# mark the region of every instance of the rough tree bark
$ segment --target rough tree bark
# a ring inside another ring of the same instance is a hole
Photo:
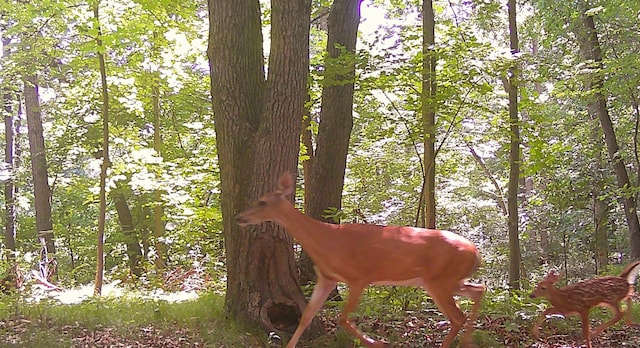
[[[342,195],[350,135],[353,125],[353,101],[355,77],[355,62],[354,58],[358,28],[360,20],[360,5],[363,0],[335,0],[328,15],[328,34],[326,52],[325,73],[323,85],[319,127],[314,149],[313,144],[307,144],[309,157],[305,166],[305,213],[318,220],[334,223],[338,222],[323,217],[327,208],[341,209]],[[311,260],[303,252],[300,262],[300,280],[303,285],[315,278]],[[307,134],[311,131],[304,129]]]
[[[221,195],[228,277],[225,304],[230,314],[240,320],[260,325],[267,330],[294,332],[305,304],[305,299],[298,284],[291,237],[272,222],[241,230],[232,218],[260,195],[273,189],[279,175],[286,170],[296,172],[302,119],[307,90],[310,13],[310,0],[275,0],[271,2],[271,49],[268,65],[268,76],[265,81],[263,61],[260,4],[258,0],[208,0],[210,26],[208,56],[210,61],[211,87],[221,181]],[[322,331],[317,319],[310,330],[314,335]]]
[[[611,118],[609,114],[606,91],[604,87],[604,77],[601,71],[603,67],[603,57],[593,16],[587,13],[588,5],[585,1],[580,1],[580,25],[576,30],[581,54],[586,61],[591,64],[592,72],[585,82],[585,88],[589,93],[587,105],[588,112],[598,118],[603,131],[605,143],[610,159],[614,167],[618,185],[622,193],[622,199],[624,211],[629,231],[630,247],[630,259],[640,259],[640,225],[637,212],[637,203],[633,193],[627,191],[631,183],[622,157]]]
[[[509,119],[510,133],[510,142],[509,163],[510,167],[507,198],[508,218],[509,262],[509,285],[511,289],[520,289],[520,271],[521,257],[519,236],[518,215],[518,199],[520,171],[520,142],[521,144],[519,125],[518,100],[518,76],[519,72],[517,64],[514,59],[514,64],[510,67],[508,74]],[[511,53],[514,55],[519,52],[519,47],[517,29],[516,0],[508,0],[510,44]]]

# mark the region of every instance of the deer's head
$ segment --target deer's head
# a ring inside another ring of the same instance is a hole
[[[267,193],[251,204],[249,208],[235,216],[235,220],[239,225],[244,226],[255,224],[258,224],[265,221],[273,221],[285,204],[290,204],[287,197],[294,192],[294,184],[292,175],[288,172],[284,172],[278,180],[278,187],[276,191]]]
[[[561,278],[561,274],[557,272],[552,270],[548,274],[537,286],[534,290],[530,295],[531,298],[543,297],[547,297],[549,292],[550,288],[554,287],[554,284]]]

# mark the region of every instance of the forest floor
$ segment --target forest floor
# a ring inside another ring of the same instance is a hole
[[[282,347],[287,341],[289,335],[247,330],[229,318],[224,309],[224,296],[218,291],[139,292],[135,293],[118,288],[111,289],[103,298],[97,299],[90,296],[92,287],[85,287],[38,298],[12,295],[0,297],[0,347],[133,347],[167,348],[180,347],[210,347],[217,348],[238,347],[263,348]],[[545,302],[531,302],[527,296],[506,298],[498,294],[487,294],[473,336],[474,341],[480,348],[553,348],[584,347],[578,318],[550,318],[543,324],[540,340],[534,340],[530,333],[532,323],[546,305]],[[438,347],[449,330],[449,323],[423,296],[413,297],[416,293],[385,289],[366,293],[353,321],[365,332],[373,337],[386,339],[392,347]],[[317,339],[300,341],[297,348],[334,348],[360,347],[350,335],[336,325],[343,301],[329,301],[319,315],[328,333]],[[609,328],[592,342],[593,348],[633,347],[640,348],[640,327],[627,325],[621,322]],[[612,313],[604,309],[593,309],[591,317],[592,326],[609,319]],[[632,312],[634,321],[640,323],[640,302],[636,296]],[[406,300],[404,307],[395,302],[398,298]],[[463,310],[468,311],[469,303],[462,302]]]
[[[205,318],[196,325],[191,322],[169,322],[158,320],[142,325],[92,324],[57,322],[55,318],[46,315],[40,316],[22,316],[0,320],[0,347],[161,347],[165,348],[182,347],[256,347],[280,347],[287,342],[273,335],[270,341],[265,334],[246,332],[230,332],[225,329],[220,330],[216,322]],[[585,347],[581,338],[579,321],[571,319],[567,323],[555,318],[545,325],[541,341],[534,341],[530,336],[528,327],[510,324],[508,317],[497,320],[483,315],[476,326],[474,341],[481,347],[530,347],[535,348],[568,347]],[[392,347],[438,347],[449,328],[448,323],[429,314],[410,314],[395,321],[388,316],[381,320],[372,312],[370,316],[357,318],[358,325],[373,336],[390,338]],[[321,316],[328,333],[315,341],[304,341],[297,345],[301,348],[324,347],[360,347],[344,331],[336,329],[337,313],[333,311],[325,311]],[[640,347],[640,328],[617,324],[592,341],[593,347],[607,348],[620,347]]]

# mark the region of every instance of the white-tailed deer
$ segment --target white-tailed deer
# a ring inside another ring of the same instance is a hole
[[[530,296],[531,298],[546,297],[553,306],[544,311],[534,325],[532,333],[537,340],[539,336],[539,327],[548,314],[575,315],[580,315],[582,324],[582,331],[587,348],[591,348],[591,338],[598,336],[601,332],[624,317],[627,324],[632,324],[630,315],[631,305],[631,299],[637,275],[640,271],[640,261],[635,261],[626,266],[620,276],[608,276],[595,278],[577,283],[558,289],[554,285],[561,277],[557,272],[551,271],[537,286]],[[614,314],[612,319],[599,325],[592,333],[589,318],[590,309],[597,306],[606,306],[613,310]],[[620,303],[626,299],[626,310],[624,315],[620,308]]]
[[[349,298],[338,321],[347,331],[359,338],[362,344],[368,347],[384,347],[387,343],[372,339],[359,330],[349,319],[349,315],[356,307],[363,290],[371,284],[415,286],[425,289],[438,307],[451,322],[451,330],[442,342],[441,347],[449,347],[460,330],[467,324],[461,345],[471,345],[473,325],[478,315],[480,303],[485,289],[484,285],[467,283],[466,279],[471,276],[479,265],[480,259],[476,246],[468,240],[452,232],[411,227],[389,227],[366,224],[330,224],[317,221],[295,209],[286,197],[294,192],[294,182],[290,173],[283,173],[279,179],[277,190],[261,197],[249,208],[236,216],[236,221],[243,226],[269,221],[279,224],[299,242],[314,262],[317,275],[317,283],[309,302],[303,312],[298,326],[286,348],[294,348],[301,336],[338,282],[345,282],[349,288]],[[469,322],[455,302],[454,295],[461,295],[474,300]]]

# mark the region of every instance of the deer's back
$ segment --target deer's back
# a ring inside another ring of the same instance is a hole
[[[551,301],[558,309],[575,311],[581,309],[594,307],[602,303],[617,303],[626,297],[629,292],[629,285],[626,279],[614,276],[608,276],[606,277],[596,278],[573,284],[558,290],[560,296],[563,301]]]

